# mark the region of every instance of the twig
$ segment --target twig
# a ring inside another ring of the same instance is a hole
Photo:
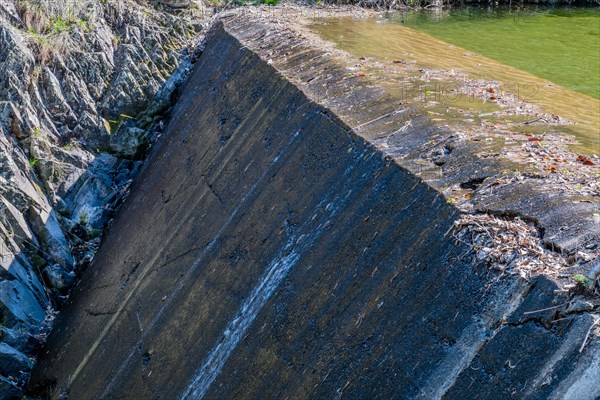
[[[579,350],[579,353],[583,353],[582,352],[587,344],[588,340],[589,337],[592,331],[596,326],[600,320],[600,319],[596,319],[595,321],[590,327],[587,332],[583,342]]]
[[[543,116],[541,117],[537,117],[539,118],[529,121],[523,122],[524,125],[528,125],[538,121],[541,120],[543,120],[545,123],[546,121]]]

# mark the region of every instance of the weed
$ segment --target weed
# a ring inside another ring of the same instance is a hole
[[[69,32],[71,29],[71,22],[61,17],[56,17],[52,22],[50,26],[48,34],[53,35],[58,35],[64,32]]]
[[[110,135],[116,132],[119,128],[123,121],[127,119],[132,119],[134,118],[130,116],[125,114],[120,114],[116,119],[112,120],[108,120],[102,119]]]
[[[594,282],[587,277],[581,274],[577,274],[570,277],[574,280],[580,284],[587,289],[591,289],[593,287],[594,283]]]
[[[33,69],[31,74],[31,78],[33,81],[37,81],[39,78],[42,72],[42,70],[41,66],[37,65],[35,65]]]

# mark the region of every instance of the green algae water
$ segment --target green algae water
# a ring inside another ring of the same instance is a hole
[[[426,33],[444,41],[485,56],[505,64],[510,65],[578,92],[600,99],[600,8],[559,8],[553,9],[531,8],[482,8],[466,7],[443,12],[417,12],[391,15],[390,20]]]
[[[600,155],[600,25],[599,11],[592,9],[533,10],[519,12],[497,9],[470,11],[466,8],[451,12],[393,13],[365,19],[347,17],[315,20],[310,29],[340,49],[356,56],[359,62],[356,67],[366,69],[373,60],[385,66],[386,81],[398,80],[400,86],[411,70],[423,72],[419,68],[448,71],[458,79],[480,79],[497,82],[521,100],[539,107],[546,113],[558,115],[571,122],[559,128],[564,133],[574,135],[578,142],[573,148],[577,151]],[[396,65],[407,65],[410,69],[397,71]],[[566,43],[567,50],[552,43]],[[574,25],[562,30],[557,27],[570,24]],[[498,33],[502,24],[504,35]],[[576,31],[572,38],[566,33]],[[545,27],[535,27],[536,21]],[[556,18],[558,22],[547,21]]]

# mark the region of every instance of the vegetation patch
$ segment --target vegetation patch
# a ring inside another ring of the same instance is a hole
[[[19,13],[24,25],[22,27],[27,33],[32,42],[36,45],[38,52],[38,58],[40,62],[45,63],[55,54],[64,54],[74,47],[70,38],[73,32],[78,31],[84,33],[94,31],[94,22],[99,12],[100,3],[96,1],[58,1],[36,0],[19,0],[17,4]]]

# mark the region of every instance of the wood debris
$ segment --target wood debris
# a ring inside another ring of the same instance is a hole
[[[471,246],[475,250],[478,259],[501,273],[518,274],[522,277],[528,279],[533,276],[543,274],[553,277],[558,277],[562,268],[567,265],[566,259],[562,256],[545,248],[538,235],[537,230],[533,225],[519,219],[508,220],[485,214],[472,215],[465,214],[455,222],[455,236],[458,240]]]

